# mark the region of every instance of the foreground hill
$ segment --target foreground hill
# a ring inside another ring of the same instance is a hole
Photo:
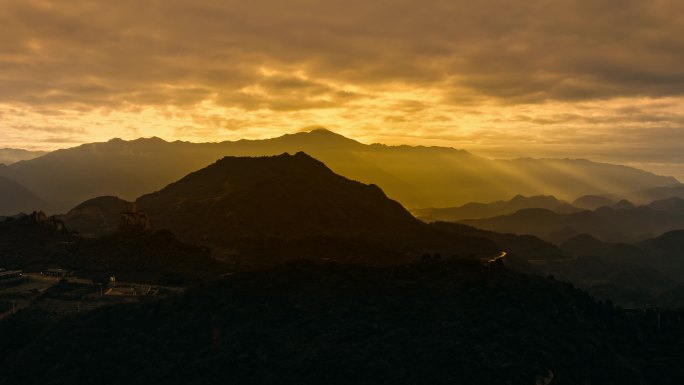
[[[120,306],[96,311],[52,325],[31,325],[28,311],[0,324],[2,383],[81,383],[83,378],[98,384],[142,384],[146,383],[317,384],[541,384],[629,384],[681,383],[684,374],[681,368],[681,325],[676,325],[677,314],[642,313],[629,316],[610,305],[593,301],[585,293],[551,279],[521,275],[505,269],[489,270],[477,264],[456,261],[441,263],[421,263],[382,269],[333,264],[315,265],[303,262],[261,271],[235,274],[173,298],[147,304]]]
[[[264,237],[293,238],[316,235],[332,235],[346,237],[363,235],[381,237],[397,233],[405,235],[420,228],[420,223],[414,218],[398,203],[387,198],[377,186],[364,184],[347,179],[334,173],[322,163],[301,152],[294,155],[284,154],[272,157],[249,158],[226,157],[210,166],[189,175],[157,192],[140,197],[136,202],[142,210],[148,212],[154,223],[175,230],[180,234],[196,234],[199,240],[208,237],[213,241],[251,237]],[[213,238],[213,231],[221,231],[221,236]]]
[[[132,207],[132,202],[125,201],[117,197],[109,196],[104,196],[88,200],[78,205],[65,214],[59,217],[69,229],[78,232],[81,236],[94,238],[113,233],[118,229],[121,219],[121,212],[130,211]]]
[[[26,188],[18,183],[8,178],[0,176],[0,215],[6,216],[13,215],[23,212],[32,212],[36,210],[49,209],[48,204]]]
[[[454,148],[372,145],[366,145],[325,130],[316,130],[265,140],[242,140],[234,142],[208,143],[166,142],[158,138],[125,141],[117,139],[104,143],[94,143],[52,152],[36,159],[16,163],[0,169],[0,175],[8,176],[56,204],[64,211],[85,200],[96,196],[115,195],[129,201],[149,191],[158,190],[170,183],[225,156],[262,156],[303,151],[322,161],[338,174],[361,182],[377,184],[391,197],[408,207],[452,207],[475,201],[492,201],[506,199],[515,194],[530,195],[550,194],[565,200],[588,194],[616,193],[679,185],[675,179],[656,175],[632,168],[572,159],[538,159],[490,160]]]
[[[481,238],[453,236],[433,229],[415,218],[398,203],[386,197],[379,187],[350,180],[334,173],[322,163],[301,152],[294,155],[284,154],[271,157],[226,157],[207,167],[191,174],[157,192],[142,196],[136,202],[138,207],[147,214],[153,227],[170,230],[187,241],[211,247],[219,257],[234,260],[244,258],[253,263],[268,263],[304,256],[314,258],[338,258],[364,263],[396,263],[414,259],[425,252],[437,252],[466,255],[477,253],[487,256],[496,255],[500,249],[493,243]]]
[[[48,268],[59,267],[74,271],[79,277],[90,278],[97,281],[105,281],[113,275],[124,281],[166,284],[187,284],[219,275],[226,270],[226,266],[210,257],[208,250],[179,241],[172,233],[162,231],[143,233],[117,233],[97,239],[84,239],[67,230],[60,221],[53,217],[49,218],[38,212],[27,216],[8,219],[0,223],[0,267],[11,269],[22,269],[28,272],[38,272]]]

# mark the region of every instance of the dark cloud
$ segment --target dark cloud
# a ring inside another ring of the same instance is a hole
[[[378,86],[392,82],[423,87],[443,87],[446,96],[452,87],[468,88],[471,98],[478,95],[496,98],[503,103],[533,103],[549,100],[579,100],[625,96],[657,96],[682,95],[684,89],[684,24],[681,20],[684,4],[677,1],[650,1],[536,0],[520,1],[486,0],[475,2],[398,0],[388,1],[288,1],[260,0],[248,2],[199,0],[193,1],[174,0],[141,2],[126,0],[113,2],[29,0],[1,0],[2,13],[0,65],[3,101],[50,104],[87,103],[98,105],[115,103],[128,95],[134,103],[191,103],[197,100],[183,89],[200,89],[232,99],[232,92],[258,82],[260,66],[301,70],[314,79],[326,79],[343,84]],[[319,88],[272,78],[271,87],[300,87],[302,94],[322,92]],[[459,101],[447,96],[446,102]],[[169,85],[178,87],[171,93]],[[343,103],[344,98],[330,103]]]
[[[470,145],[535,152],[534,146],[545,146],[546,152],[631,156],[647,161],[675,162],[684,127],[684,38],[684,2],[673,0],[478,0],[372,0],[184,0],[114,1],[0,0],[0,112],[8,134],[0,133],[0,140],[29,141],[36,130],[53,133],[57,141],[77,135],[80,141],[111,134],[119,124],[122,131],[152,135],[169,132],[183,138],[217,138],[214,134],[227,132],[242,136],[249,130],[270,134],[278,130],[318,124],[373,138],[424,138],[429,144]],[[165,120],[156,121],[149,109],[158,109]],[[73,133],[81,124],[87,131]]]

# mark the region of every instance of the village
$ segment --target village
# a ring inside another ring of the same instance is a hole
[[[78,277],[71,271],[60,268],[52,268],[37,272],[24,272],[20,270],[8,270],[0,267],[0,319],[4,319],[24,309],[35,310],[43,316],[50,318],[59,318],[69,315],[86,312],[99,308],[124,303],[138,303],[146,299],[159,297],[160,295],[179,291],[182,289],[141,283],[119,282],[112,275],[106,283],[99,283],[89,279]]]

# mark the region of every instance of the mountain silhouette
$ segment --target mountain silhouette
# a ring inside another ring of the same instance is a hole
[[[47,154],[47,152],[41,151],[30,151],[22,149],[4,148],[0,150],[0,164],[9,164],[17,162],[24,160],[28,160],[36,158],[41,156]]]
[[[590,195],[586,195],[576,199],[572,202],[572,206],[584,209],[590,210],[594,210],[600,207],[611,206],[616,203],[614,200],[604,196]]]
[[[26,188],[18,183],[6,177],[0,177],[0,215],[5,216],[14,215],[23,212],[32,212],[36,210],[48,210],[51,206]]]
[[[98,237],[113,233],[117,230],[120,224],[122,212],[131,210],[132,203],[113,196],[105,196],[91,199],[82,203],[70,210],[66,215],[59,216],[70,230],[77,231],[81,236],[88,237]]]
[[[653,209],[666,212],[671,214],[678,215],[684,215],[684,199],[677,197],[671,197],[671,198],[660,200],[654,201],[647,206]]]
[[[684,216],[673,208],[672,212],[655,209],[650,205],[642,206],[635,206],[628,201],[624,200],[609,207],[601,207],[591,211],[587,210],[568,214],[560,214],[544,209],[529,209],[521,210],[513,214],[481,219],[461,220],[460,222],[476,227],[497,232],[521,234],[531,234],[551,242],[559,244],[579,234],[588,234],[604,242],[634,242],[646,240],[676,229],[684,229]],[[654,203],[655,206],[663,208],[666,203],[660,202]],[[676,208],[676,200],[670,201]]]
[[[478,219],[496,216],[511,214],[523,209],[537,208],[550,210],[559,213],[569,213],[582,211],[565,202],[559,200],[552,196],[544,196],[544,195],[528,197],[518,195],[507,201],[499,201],[488,203],[473,202],[462,206],[449,208],[439,208],[417,209],[411,210],[417,217],[426,221],[456,221],[464,219]]]
[[[623,199],[611,206],[612,209],[617,210],[627,210],[634,209],[635,205],[631,202],[629,200]]]
[[[187,241],[203,244],[215,250],[222,250],[222,258],[234,253],[242,255],[259,255],[258,262],[264,262],[264,258],[288,259],[298,252],[314,257],[336,257],[357,252],[348,248],[370,248],[355,243],[389,244],[393,240],[410,240],[430,232],[426,225],[416,219],[398,203],[386,197],[380,188],[347,179],[334,173],[322,163],[299,151],[296,155],[283,154],[269,157],[226,157],[205,168],[190,174],[158,191],[138,198],[136,202],[140,209],[146,212],[155,228],[171,230]]]
[[[580,256],[590,256],[605,255],[610,248],[610,245],[588,234],[579,234],[561,243],[559,247],[573,255]]]
[[[675,185],[656,187],[635,191],[624,196],[637,202],[651,202],[657,200],[667,199],[673,197],[684,198],[684,185]]]
[[[573,159],[537,159],[491,160],[460,150],[442,147],[366,145],[323,129],[319,129],[264,140],[244,140],[216,143],[167,142],[158,138],[140,139],[129,141],[114,139],[104,143],[92,143],[53,152],[35,159],[15,163],[0,169],[0,174],[11,178],[56,204],[60,211],[65,211],[82,201],[98,196],[115,195],[129,201],[150,191],[156,191],[188,174],[226,156],[267,156],[303,151],[320,160],[337,173],[351,179],[379,185],[390,197],[411,208],[432,207],[452,207],[475,201],[493,201],[506,199],[517,194],[528,196],[549,194],[565,200],[588,194],[618,193],[667,186],[680,186],[675,179],[656,175],[633,168]]]
[[[149,214],[153,222],[183,234],[194,234],[200,239],[210,238],[215,242],[231,239],[258,237],[296,238],[309,236],[328,235],[347,237],[360,236],[385,236],[389,234],[409,234],[421,226],[400,204],[387,198],[377,186],[352,181],[334,173],[322,163],[299,151],[296,155],[283,154],[273,157],[248,158],[226,157],[212,165],[189,175],[157,192],[140,197],[137,201],[138,206]],[[211,236],[218,229],[221,235]]]
[[[137,207],[148,215],[153,228],[170,230],[186,241],[203,245],[212,249],[216,257],[236,263],[259,264],[270,264],[289,259],[307,257],[318,259],[329,258],[362,263],[381,264],[414,260],[427,253],[449,257],[456,255],[462,256],[491,257],[501,252],[501,247],[486,238],[455,235],[434,228],[416,219],[397,202],[388,198],[379,187],[350,180],[335,173],[319,161],[302,152],[293,155],[285,154],[268,157],[226,157],[205,168],[190,174],[156,192],[142,196],[136,200]]]
[[[642,246],[646,253],[656,266],[674,276],[677,277],[679,282],[684,282],[684,268],[684,258],[681,257],[684,255],[684,229],[680,229],[665,233],[651,240],[645,241]]]

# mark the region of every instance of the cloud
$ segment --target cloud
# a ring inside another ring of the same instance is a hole
[[[638,143],[652,154],[669,153],[684,126],[684,22],[684,3],[676,0],[528,0],[434,1],[402,0],[250,0],[192,0],[112,1],[0,0],[0,108],[6,133],[0,140],[38,140],[27,127],[42,126],[57,137],[79,138],[85,141],[131,133],[194,140],[220,140],[240,136],[263,137],[312,125],[323,125],[367,141],[414,142],[470,147],[495,152],[508,146],[510,154],[536,150],[530,146],[545,146],[543,152],[566,151],[592,154],[601,152],[592,143],[601,143],[606,151],[627,156],[647,156],[636,150],[619,152]]]
[[[172,104],[189,102],[182,89],[202,89],[221,97],[254,83],[262,66],[306,72],[314,80],[324,79],[337,83],[379,88],[393,82],[422,87],[444,87],[445,96],[455,88],[468,90],[474,96],[491,97],[502,103],[533,103],[548,100],[580,100],[626,96],[672,96],[684,93],[684,43],[678,37],[684,35],[684,26],[676,16],[684,10],[683,3],[675,1],[641,1],[597,2],[589,0],[515,2],[500,0],[473,2],[434,1],[427,4],[416,0],[363,2],[359,1],[286,1],[264,0],[247,3],[235,1],[155,1],[142,3],[128,0],[98,3],[74,0],[67,3],[51,0],[3,0],[1,68],[4,74],[2,100],[52,104],[89,103],[98,106],[123,100]],[[315,87],[303,87],[302,92],[319,92]],[[293,87],[282,81],[273,87]]]

